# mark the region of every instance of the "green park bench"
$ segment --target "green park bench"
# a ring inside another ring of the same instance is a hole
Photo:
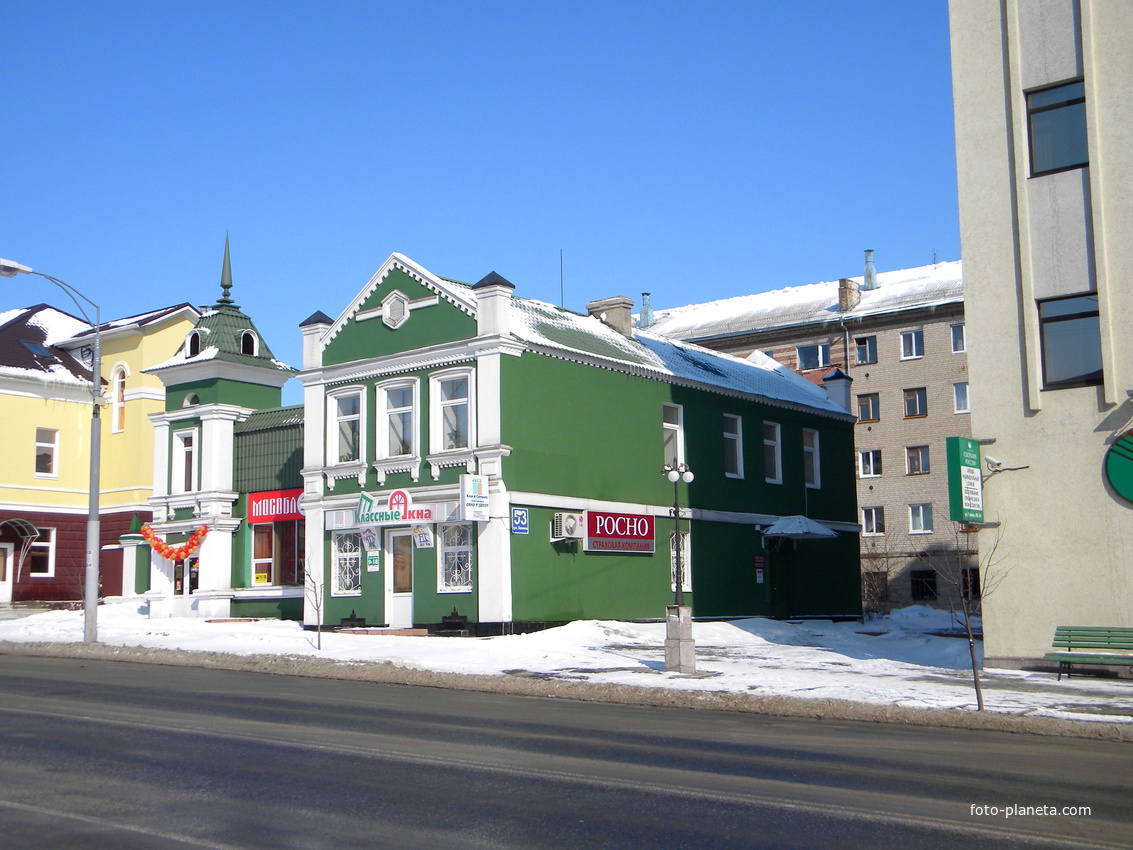
[[[1072,665],[1133,666],[1133,628],[1083,627],[1058,626],[1052,642],[1052,647],[1067,650],[1047,653],[1042,660],[1059,663],[1059,681],[1064,671],[1070,677]]]

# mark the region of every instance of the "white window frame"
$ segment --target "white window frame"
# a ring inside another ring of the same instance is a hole
[[[33,459],[34,477],[55,479],[59,478],[59,433],[57,429],[36,427],[35,448]],[[51,466],[48,472],[40,472],[37,467],[40,450],[45,448],[50,450]],[[52,437],[50,443],[40,438],[41,433],[50,433]]]
[[[115,367],[111,374],[111,433],[122,433],[125,429],[126,400],[125,396],[127,380],[129,376],[127,368],[120,364]]]
[[[742,417],[731,414],[723,414],[724,468],[726,478],[744,479],[743,437],[742,432]],[[728,471],[730,457],[734,457],[734,470]],[[734,425],[734,431],[729,431],[729,424]]]
[[[367,462],[366,452],[367,394],[364,388],[359,386],[338,388],[327,394],[327,431],[326,452],[327,466],[354,465]],[[340,422],[347,419],[354,419],[353,415],[341,416],[338,409],[339,400],[351,396],[357,397],[359,410],[357,415],[358,429],[358,458],[347,460],[341,460]]]
[[[437,568],[437,585],[438,593],[470,593],[473,589],[473,544],[475,532],[474,523],[443,523],[437,525],[437,543],[438,547]],[[458,560],[462,552],[467,557],[467,582],[462,584],[451,584],[448,580],[451,574],[447,567],[449,556],[454,555]],[[467,544],[452,546],[445,532],[457,528],[465,528],[467,533]]]
[[[953,353],[966,353],[966,330],[964,322],[951,325],[950,329],[951,333],[951,344]],[[956,346],[959,341],[959,347]]]
[[[906,475],[923,475],[931,473],[930,450],[930,446],[921,444],[923,445],[906,446]]]
[[[257,333],[250,329],[243,329],[240,334],[240,353],[245,356],[258,356],[260,349],[260,341]],[[250,354],[244,351],[244,344],[245,340],[251,338],[252,346],[252,350]]]
[[[377,460],[408,459],[420,456],[420,381],[415,377],[411,378],[401,378],[383,382],[377,385],[378,413],[376,418],[377,426]],[[411,437],[411,444],[409,453],[392,454],[390,450],[390,437],[389,418],[392,412],[405,410],[405,408],[391,408],[389,404],[389,392],[410,388],[411,396],[409,433]]]
[[[969,382],[964,381],[962,382],[957,382],[953,384],[954,396],[954,413],[959,414],[966,414],[971,412],[970,403],[970,391]],[[961,403],[961,387],[963,387],[963,399]]]
[[[909,534],[930,534],[934,533],[932,503],[923,503],[909,504]],[[926,516],[928,521],[926,528],[925,523]]]
[[[685,462],[685,446],[683,420],[683,406],[664,402],[662,419],[663,429],[663,434],[666,438],[662,444],[669,442],[667,435],[671,432],[674,436],[673,440],[675,452],[675,459],[678,465]],[[671,410],[676,412],[675,423],[668,422],[664,413]],[[673,463],[674,457],[663,457],[664,464]]]
[[[862,536],[877,537],[885,536],[884,506],[868,506],[862,508]]]
[[[179,494],[198,491],[200,470],[199,454],[200,440],[198,427],[172,431],[172,458],[170,484],[170,494]],[[189,482],[184,479],[187,461],[190,468]]]
[[[901,360],[906,360],[923,359],[924,355],[924,335],[923,328],[901,332],[900,336],[901,344]]]
[[[764,420],[763,428],[764,464],[765,482],[772,484],[783,484],[782,454],[782,435],[781,424]],[[771,450],[775,468],[773,476],[768,474],[767,463],[769,449]],[[773,437],[769,439],[767,430],[769,426],[773,429]]]
[[[337,597],[361,596],[361,591],[363,562],[365,558],[365,554],[360,533],[356,531],[339,531],[333,533],[331,552],[331,595]],[[345,563],[356,558],[355,568],[350,572],[357,577],[357,585],[352,587],[343,587],[343,580],[345,574],[342,568]],[[343,543],[352,538],[353,550],[343,547]]]
[[[858,474],[859,478],[872,478],[881,477],[883,468],[882,459],[882,449],[872,449],[870,450],[859,450],[858,455]],[[865,461],[868,456],[870,459],[868,466],[870,471],[866,472],[867,465]]]
[[[467,452],[476,448],[476,414],[475,369],[454,369],[430,374],[429,379],[430,423],[429,446],[430,455],[448,452]],[[444,408],[455,406],[455,402],[445,402],[442,398],[442,383],[462,379],[467,381],[468,394],[464,403],[467,410],[467,433],[465,437],[466,447],[445,448],[444,419]]]
[[[805,428],[801,430],[803,435],[804,483],[807,488],[814,489],[821,489],[820,435],[818,430]],[[812,437],[811,445],[806,444],[808,436]]]
[[[823,368],[828,368],[831,364],[831,347],[830,343],[814,343],[812,344],[796,346],[796,360],[797,366],[800,371],[806,371]],[[817,366],[803,366],[802,350],[814,348],[817,350]]]
[[[28,560],[27,576],[33,579],[54,578],[56,567],[56,543],[57,529],[53,527],[47,528],[38,526],[39,537],[32,541],[27,554]],[[37,549],[47,549],[47,572],[33,573],[30,568],[30,561],[32,554]],[[10,561],[10,566],[15,567],[14,561]]]

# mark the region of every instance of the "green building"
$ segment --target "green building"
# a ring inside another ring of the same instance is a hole
[[[586,316],[513,295],[514,286],[494,273],[472,286],[442,278],[394,253],[334,321],[319,311],[304,323],[301,497],[307,586],[303,620],[337,626],[346,617],[388,627],[435,626],[454,612],[483,634],[582,618],[657,619],[675,599],[674,501],[680,503],[683,596],[696,617],[860,615],[853,430],[848,378],[836,372],[820,387],[758,353],[746,361],[635,329],[630,298],[616,297],[592,303]],[[246,543],[229,564],[234,586],[255,585],[254,551]],[[692,469],[694,481],[671,483],[662,468],[674,462]]]

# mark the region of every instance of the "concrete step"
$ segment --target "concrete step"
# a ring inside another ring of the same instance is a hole
[[[14,620],[51,610],[51,609],[40,603],[30,602],[26,603],[22,602],[16,602],[14,603],[4,603],[0,604],[0,621]]]

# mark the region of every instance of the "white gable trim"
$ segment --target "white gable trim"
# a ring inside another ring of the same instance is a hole
[[[393,253],[377,271],[323,336],[322,343],[324,347],[332,341],[340,331],[359,310],[362,305],[384,281],[395,268],[400,270],[470,316],[476,316],[476,299],[474,294],[463,292],[401,254]],[[376,315],[371,311],[366,311],[366,319]]]

